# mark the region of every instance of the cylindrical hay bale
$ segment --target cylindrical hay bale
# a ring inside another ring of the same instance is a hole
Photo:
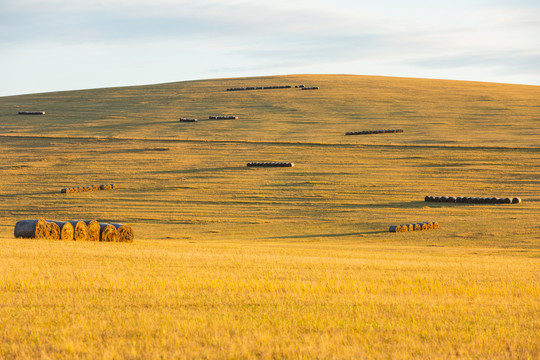
[[[128,225],[120,224],[110,224],[112,225],[117,229],[118,233],[118,241],[121,242],[133,242],[134,237],[134,233],[132,228]]]
[[[447,202],[454,203],[456,203],[456,197],[450,196],[449,198],[448,196]]]
[[[512,198],[504,198],[504,203],[507,204],[511,204],[512,202]]]
[[[442,197],[438,196],[434,196],[433,199],[434,202],[441,202]]]
[[[422,227],[423,226],[419,223],[415,223],[417,224],[413,224],[414,231],[418,231],[423,230]]]
[[[428,228],[427,223],[420,223],[416,225],[420,225],[420,230],[427,230]]]
[[[448,196],[445,196],[441,197],[441,202],[449,202],[449,198]]]
[[[76,241],[86,241],[87,239],[87,228],[86,224],[82,221],[70,221],[71,224],[74,228],[74,235],[73,239]]]
[[[21,220],[15,224],[14,233],[15,238],[25,238],[44,239],[47,237],[48,229],[46,221],[43,219],[33,219],[31,220]]]
[[[73,225],[69,222],[65,222],[55,221],[55,223],[59,226],[60,230],[60,240],[73,240],[74,230]]]
[[[428,230],[433,229],[433,223],[431,222],[425,222],[424,221],[423,226],[425,225],[427,231]]]
[[[391,227],[390,225],[389,232],[401,232],[401,226],[399,225],[392,225]]]
[[[464,202],[464,198],[460,196],[456,198],[456,203],[462,203]]]
[[[96,220],[85,220],[84,223],[86,224],[87,228],[87,240],[90,241],[100,241],[100,234],[101,230],[100,225]]]
[[[104,224],[100,223],[100,241],[107,242],[118,242],[118,239],[119,235],[117,230],[116,227],[110,224]]]
[[[57,223],[53,221],[47,221],[47,234],[46,238],[49,240],[60,240],[61,232],[59,225],[55,224]]]
[[[406,226],[408,227],[408,231],[412,231],[410,232],[414,231],[414,224],[407,224]]]
[[[439,226],[438,222],[434,221],[433,223],[432,221],[432,228],[434,229],[438,229],[439,227]]]
[[[488,203],[493,204],[497,204],[498,200],[498,198],[494,197],[489,197],[488,199]]]
[[[512,204],[518,204],[522,202],[522,200],[518,197],[514,197],[512,200]]]
[[[429,202],[433,201],[433,197],[431,196],[425,196],[425,202]]]
[[[401,227],[401,232],[408,232],[409,230],[408,224],[403,224],[405,225],[400,225]]]

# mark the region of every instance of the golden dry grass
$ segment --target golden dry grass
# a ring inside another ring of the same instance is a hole
[[[540,88],[532,86],[354,76],[303,76],[196,81],[149,86],[42,94],[0,98],[0,180],[2,204],[0,211],[0,304],[0,357],[211,358],[537,358],[539,334],[540,167]],[[41,217],[52,219],[89,219],[130,224],[136,233],[134,244],[41,241],[12,239],[13,225],[18,219]],[[522,204],[457,204],[424,202],[424,195],[521,197]],[[82,183],[118,183],[116,191],[59,194],[57,189]],[[293,89],[226,92],[227,87],[276,85],[319,85],[320,91],[300,91]],[[435,231],[388,233],[389,225],[436,221],[442,226]],[[404,133],[369,136],[344,136],[346,131],[403,128]],[[292,161],[293,168],[247,168],[249,161]],[[47,111],[42,118],[15,115],[21,107]],[[206,120],[210,114],[235,114],[238,120]],[[198,123],[179,123],[182,116],[199,117]]]

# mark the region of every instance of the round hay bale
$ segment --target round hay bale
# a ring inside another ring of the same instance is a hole
[[[454,203],[456,203],[457,199],[455,198],[457,197],[452,196],[448,197],[447,202]]]
[[[507,204],[512,204],[512,198],[504,198],[504,203]]]
[[[120,224],[110,224],[113,225],[117,230],[119,235],[118,237],[118,241],[121,242],[133,242],[134,237],[134,233],[132,228],[128,225]]]
[[[82,221],[70,221],[70,222],[74,229],[74,233],[73,240],[78,241],[86,241],[87,239],[87,228],[86,224]]]
[[[391,227],[390,225],[389,232],[401,232],[401,225],[392,225]]]
[[[428,195],[429,196],[425,196],[424,200],[426,201],[424,202],[429,202],[433,201],[433,197]]]
[[[413,226],[414,231],[418,231],[423,230],[422,227],[423,226],[419,223],[415,223],[417,224],[412,224]]]
[[[119,235],[117,230],[116,227],[110,224],[106,224],[100,223],[100,241],[107,242],[118,242],[118,237]]]
[[[494,197],[489,197],[488,200],[489,203],[492,204],[497,204],[498,202],[498,198]]]
[[[433,223],[431,222],[426,222],[422,223],[423,228],[425,224],[426,230],[434,229],[433,228]]]
[[[512,204],[518,204],[522,202],[522,200],[518,197],[514,197],[512,200]]]
[[[73,225],[69,222],[67,222],[53,221],[59,226],[60,230],[60,240],[73,240],[74,230]]]
[[[57,222],[51,221],[47,221],[47,234],[46,239],[51,240],[60,240],[61,232],[59,225],[55,223]]]
[[[428,223],[420,223],[417,225],[420,225],[421,230],[426,230],[428,229],[427,224]]]
[[[438,229],[439,227],[439,226],[438,222],[434,221],[433,223],[432,221],[432,228],[434,229]]]
[[[96,220],[84,220],[85,225],[86,223],[87,229],[87,240],[90,241],[100,241],[100,234],[101,230],[100,225]]]
[[[409,230],[408,224],[399,225],[401,226],[401,232],[408,232]]]
[[[43,219],[34,219],[30,220],[21,220],[16,223],[14,229],[14,236],[17,238],[23,238],[44,239],[47,237],[48,231],[47,222]]]

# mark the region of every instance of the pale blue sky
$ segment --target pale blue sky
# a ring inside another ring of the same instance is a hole
[[[0,0],[0,96],[40,92],[158,83],[197,79],[292,74],[359,74],[483,81],[540,85],[540,0],[455,0],[451,1],[397,0],[221,0]]]

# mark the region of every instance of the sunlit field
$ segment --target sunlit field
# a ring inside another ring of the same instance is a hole
[[[0,358],[456,358],[537,359],[540,355],[540,87],[530,86],[380,77],[299,75],[291,76],[197,81],[144,86],[0,97]],[[58,220],[85,219],[131,224],[136,240],[129,244],[14,239],[12,230],[17,220],[41,218]],[[520,196],[522,204],[460,204],[423,202],[426,195],[495,197]],[[437,220],[440,229],[402,233],[388,233],[389,225]],[[61,188],[115,182],[115,190],[61,194]],[[294,168],[247,168],[251,161],[291,161]],[[404,133],[345,136],[346,131],[399,129]],[[226,91],[228,87],[290,85],[290,89]],[[236,120],[209,120],[208,115],[236,115]],[[44,116],[16,115],[21,110],[46,111]],[[179,117],[198,117],[197,123],[179,123]],[[293,87],[301,84],[320,88],[306,91]]]

